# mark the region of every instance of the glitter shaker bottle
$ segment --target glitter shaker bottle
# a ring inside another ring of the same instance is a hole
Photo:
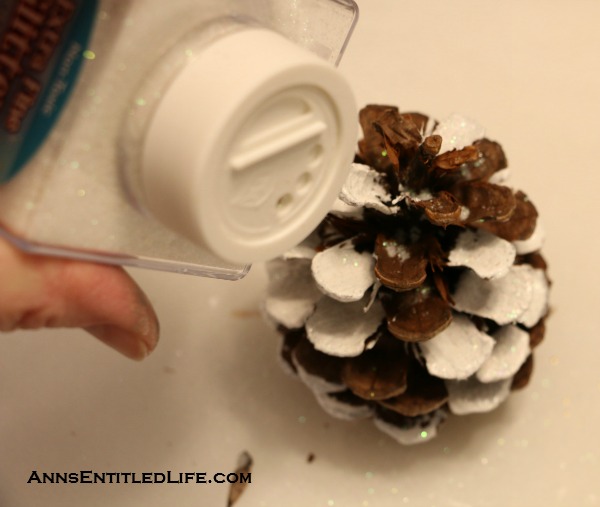
[[[358,9],[352,0],[85,0],[0,0],[0,233],[25,251],[236,280],[248,272],[248,263],[276,256],[304,238],[329,210],[349,170],[356,138],[354,101],[348,85],[335,68],[354,26]]]

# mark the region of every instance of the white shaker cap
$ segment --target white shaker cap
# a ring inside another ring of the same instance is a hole
[[[298,243],[311,232],[330,209],[350,169],[357,137],[356,106],[349,85],[334,67],[272,31],[253,27],[225,35],[205,48],[179,73],[165,92],[151,120],[144,142],[141,163],[141,180],[144,205],[159,221],[192,241],[204,246],[226,261],[244,263],[272,258]]]

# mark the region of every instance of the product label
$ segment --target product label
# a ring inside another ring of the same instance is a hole
[[[7,181],[21,169],[41,146],[64,107],[72,90],[81,67],[86,51],[96,15],[98,0],[0,0],[0,183]]]

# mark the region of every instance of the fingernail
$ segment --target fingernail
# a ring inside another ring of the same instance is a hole
[[[150,353],[156,346],[158,341],[160,329],[159,321],[154,309],[148,297],[142,290],[138,288],[139,313],[136,327],[136,331],[142,336],[144,337],[147,347]]]
[[[137,287],[138,301],[132,311],[132,322],[126,327],[120,327],[113,324],[105,324],[88,327],[86,330],[101,341],[129,358],[136,360],[142,360],[150,354],[156,347],[159,337],[159,322],[156,314],[149,300],[143,291]]]
[[[129,358],[136,360],[141,360],[147,357],[156,344],[157,338],[149,335],[145,336],[135,333],[129,332],[115,326],[109,325],[100,325],[86,328],[85,330],[107,345]],[[149,344],[146,340],[153,343],[150,349]]]

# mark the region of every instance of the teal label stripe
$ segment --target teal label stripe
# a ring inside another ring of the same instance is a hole
[[[59,117],[68,100],[82,66],[84,52],[89,42],[97,12],[98,0],[0,0],[0,183],[7,181],[20,171],[41,146]]]

